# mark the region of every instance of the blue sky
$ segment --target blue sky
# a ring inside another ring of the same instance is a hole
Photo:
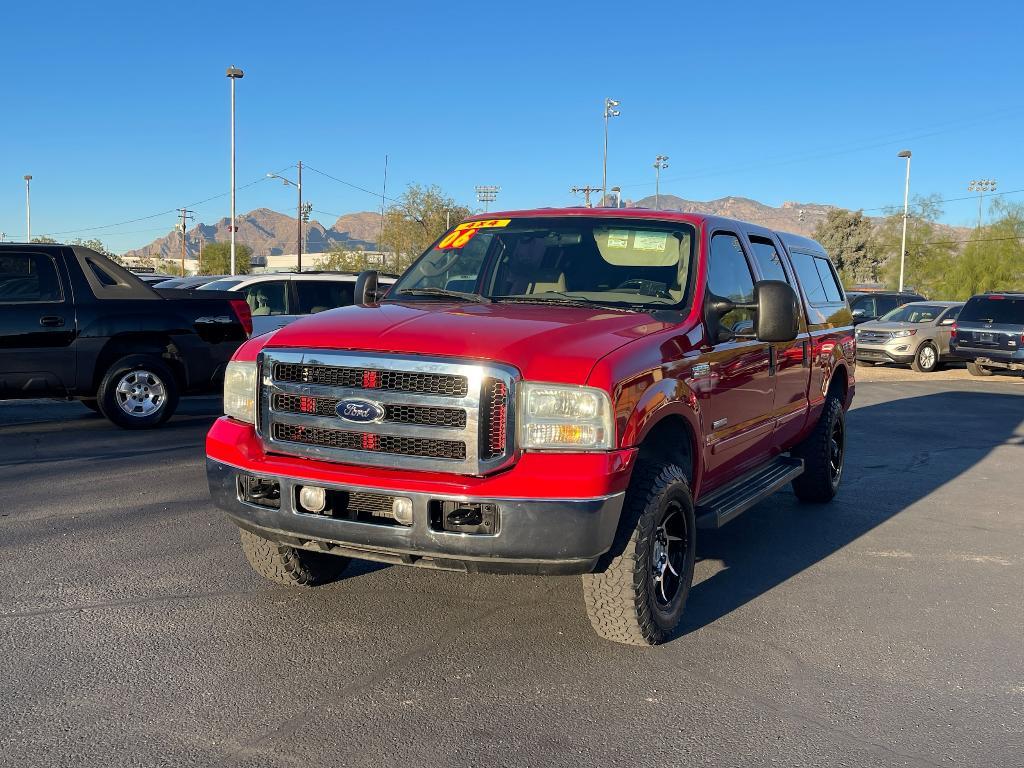
[[[173,212],[114,227],[105,226],[190,205],[209,223],[229,213],[228,81],[223,72],[230,63],[246,70],[238,86],[238,186],[298,161],[365,188],[380,191],[385,153],[389,155],[389,195],[411,182],[436,183],[461,202],[472,204],[475,184],[500,184],[499,208],[570,204],[569,186],[601,182],[602,104],[605,95],[620,99],[622,115],[611,122],[609,186],[620,184],[627,198],[654,194],[653,156],[670,155],[661,190],[699,201],[737,194],[777,205],[788,199],[870,209],[901,202],[904,167],[895,154],[905,146],[913,149],[912,192],[964,198],[969,179],[993,176],[1002,190],[1024,189],[1021,6],[1012,2],[832,3],[575,3],[268,3],[6,3],[3,13],[3,111],[0,118],[0,229],[11,239],[24,238],[24,173],[33,173],[33,234],[60,233],[58,239],[98,236],[117,251],[145,244],[172,228]],[[321,222],[333,224],[332,214],[375,209],[380,199],[309,171],[304,186]],[[290,211],[295,191],[266,180],[238,192],[239,213],[261,206]],[[974,222],[976,201],[947,202],[945,220],[958,225]]]

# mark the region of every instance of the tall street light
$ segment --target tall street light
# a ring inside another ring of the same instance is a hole
[[[984,192],[994,192],[997,188],[997,181],[994,179],[980,179],[972,180],[969,184],[967,190],[971,192],[978,192],[978,228],[982,228],[983,212],[982,204]]]
[[[301,273],[302,269],[302,245],[303,219],[306,213],[303,207],[302,198],[302,163],[300,160],[297,165],[298,171],[298,181],[294,182],[282,176],[272,173],[267,173],[267,177],[280,179],[286,185],[296,186],[298,194],[297,215],[297,271]]]
[[[235,164],[236,160],[235,143],[235,80],[243,78],[244,72],[232,65],[227,68],[226,75],[230,80],[231,86],[231,99],[230,150],[231,155],[230,166],[231,185],[230,206],[230,275],[236,275],[236,205],[235,201],[236,189],[236,179]]]
[[[901,158],[906,158],[906,174],[904,204],[900,266],[899,291],[902,292],[904,288],[906,245],[908,214],[910,168],[911,158],[912,154],[910,150],[904,150],[899,152],[897,156]]]
[[[669,167],[668,161],[669,157],[667,155],[657,155],[653,166],[656,170],[656,204],[655,209],[660,210],[660,171],[665,168]]]
[[[603,164],[602,187],[602,205],[606,205],[607,187],[607,166],[608,144],[608,130],[609,118],[620,116],[620,111],[616,108],[620,105],[619,101],[607,97],[604,102],[604,141]]]
[[[31,211],[30,188],[30,183],[32,179],[32,175],[24,175],[26,194],[26,242],[31,242]]]

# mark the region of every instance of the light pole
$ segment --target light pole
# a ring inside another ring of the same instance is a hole
[[[607,167],[608,145],[608,130],[609,118],[620,116],[620,111],[616,108],[620,105],[619,101],[607,97],[604,102],[604,141],[603,164],[602,187],[602,205],[606,204],[605,199],[607,195]]]
[[[32,175],[24,175],[26,194],[26,242],[31,242],[31,210],[30,187],[30,183],[32,179]]]
[[[982,228],[983,213],[982,200],[985,192],[994,192],[997,188],[997,181],[994,179],[980,179],[972,180],[969,184],[967,190],[971,192],[978,192],[978,228]]]
[[[475,191],[478,202],[483,203],[485,212],[488,212],[488,204],[495,201],[498,193],[500,192],[500,186],[490,185],[475,186]]]
[[[665,168],[669,167],[668,161],[669,157],[667,155],[657,155],[653,166],[656,170],[656,204],[655,209],[660,210],[660,171]]]
[[[297,215],[297,271],[301,273],[302,269],[302,245],[303,219],[306,214],[303,207],[302,198],[302,163],[300,159],[297,164],[298,172],[298,181],[294,182],[282,176],[272,173],[267,173],[267,178],[278,178],[286,185],[296,186],[298,194]]]
[[[235,143],[235,81],[242,78],[245,74],[242,70],[231,65],[226,71],[226,75],[230,80],[231,102],[230,149],[231,156],[230,165],[230,183],[231,187],[230,204],[230,275],[236,275],[236,203],[235,199],[236,191],[236,180],[235,164],[236,160]]]
[[[899,291],[902,292],[904,288],[906,245],[908,214],[910,167],[912,152],[909,150],[901,150],[897,156],[901,158],[906,158],[906,174],[902,234],[900,264]]]
[[[617,209],[621,208],[621,188],[617,186],[611,188],[611,192],[615,195],[615,208]]]

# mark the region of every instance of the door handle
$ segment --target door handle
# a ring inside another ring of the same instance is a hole
[[[46,327],[59,327],[64,325],[65,321],[63,317],[50,315],[41,317],[39,321],[40,325]]]

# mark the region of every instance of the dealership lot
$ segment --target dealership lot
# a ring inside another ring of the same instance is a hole
[[[1020,765],[1024,759],[1024,599],[1024,381],[1008,377],[979,380],[864,373],[849,420],[849,453],[844,484],[834,505],[809,508],[784,491],[698,543],[697,579],[681,634],[663,647],[640,649],[609,644],[593,635],[583,609],[578,578],[481,577],[359,563],[341,582],[309,591],[272,586],[251,572],[238,546],[236,529],[208,502],[201,441],[220,404],[213,398],[187,400],[166,428],[149,432],[121,432],[76,403],[0,403],[0,679],[0,765],[680,765]]]

